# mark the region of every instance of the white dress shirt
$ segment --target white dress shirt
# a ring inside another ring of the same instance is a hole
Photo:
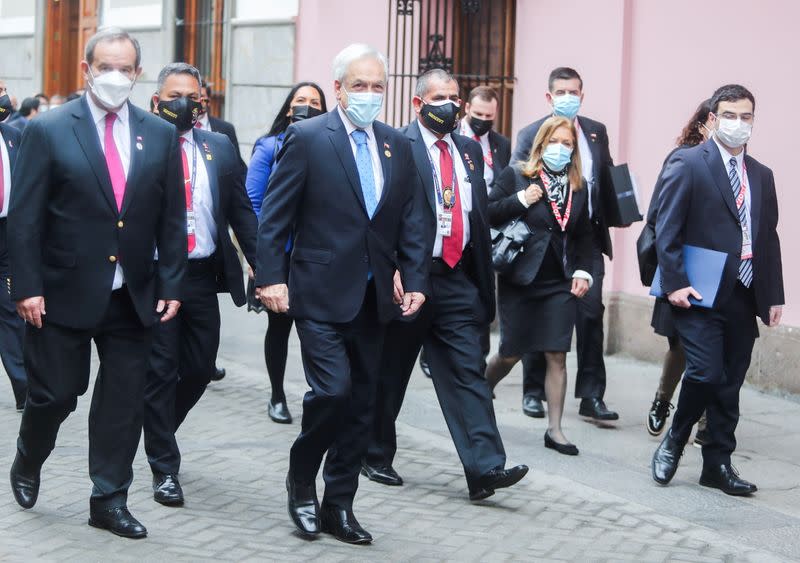
[[[206,167],[206,158],[201,148],[196,145],[192,129],[180,136],[183,140],[182,149],[186,155],[190,178],[194,175],[194,182],[192,186],[192,202],[195,218],[195,247],[188,255],[188,259],[200,259],[210,257],[216,251],[217,227],[214,214],[214,206],[209,177]]]
[[[454,144],[451,135],[447,134],[441,140],[445,141],[450,147],[450,153],[454,163],[458,189],[458,196],[461,200],[461,204],[463,227],[463,239],[462,248],[466,247],[470,239],[470,230],[468,214],[472,209],[472,187],[460,153]],[[421,124],[419,125],[423,141],[427,149],[437,179],[434,180],[434,191],[437,182],[441,189],[445,188],[441,182],[440,159],[440,150],[435,144],[439,139],[430,131]],[[438,229],[438,214],[443,211],[443,207],[439,202],[438,196],[434,192],[434,199],[437,211],[436,216],[437,232],[432,257],[441,258],[443,238]]]
[[[715,135],[713,138],[719,150],[724,166],[726,177],[730,172],[730,159],[735,157],[737,173],[741,183],[747,186],[744,202],[746,219],[748,228],[752,225],[751,218],[751,194],[749,178],[743,175],[743,164],[745,151],[743,150],[736,156],[733,155],[720,143]],[[754,235],[750,231],[751,241]],[[731,193],[733,193],[731,186]]]
[[[129,110],[126,102],[117,113],[117,118],[114,122],[112,131],[114,139],[126,179],[129,172],[131,152],[131,139],[129,115]],[[105,152],[105,117],[108,112],[96,104],[88,93],[85,96],[99,137],[101,149]],[[124,275],[121,260],[117,260],[114,279],[112,285],[112,290],[120,289],[124,283]]]
[[[590,218],[594,215],[592,195],[597,188],[597,179],[593,177],[593,159],[588,139],[579,124],[577,116],[574,121],[578,133],[577,137],[579,154],[581,159],[582,175],[584,177],[588,191],[588,195],[587,199]]]
[[[379,151],[372,124],[362,130],[367,133],[367,144],[371,156],[376,195],[376,201],[380,202],[382,194],[384,181],[381,162],[380,160]],[[337,110],[345,127],[352,151],[355,160],[357,153],[357,145],[352,136],[352,132],[359,129],[347,116],[345,112],[341,107],[337,105]]]
[[[207,113],[203,113],[198,120],[198,122],[201,126],[197,128],[207,131],[211,131],[212,130],[210,124],[209,118]]]
[[[487,163],[487,154],[489,161],[493,162],[493,156],[489,140],[489,132],[487,132],[478,138],[478,142],[480,143],[484,158],[484,178],[488,193],[490,190],[490,186],[494,178],[494,171],[492,166]],[[468,122],[466,117],[461,119],[460,134],[474,140],[475,134]]]
[[[0,209],[0,218],[5,218],[7,217],[10,200],[11,188],[11,176],[10,163],[6,141],[0,130],[0,158],[2,158],[4,195],[2,209]]]

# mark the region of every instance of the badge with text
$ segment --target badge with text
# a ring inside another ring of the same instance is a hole
[[[451,211],[441,210],[437,214],[438,229],[439,233],[442,237],[449,237],[452,233],[452,229],[453,215]]]
[[[196,223],[194,210],[190,209],[187,209],[187,234],[191,236],[195,234]]]

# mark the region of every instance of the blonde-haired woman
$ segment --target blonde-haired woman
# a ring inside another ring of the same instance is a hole
[[[544,352],[547,363],[545,392],[548,403],[548,428],[544,437],[545,446],[567,455],[578,455],[578,449],[565,438],[561,426],[566,387],[566,354],[570,348],[576,313],[576,299],[584,296],[591,284],[591,226],[574,125],[568,118],[553,116],[543,123],[533,143],[528,161],[511,165],[500,174],[490,195],[489,218],[492,227],[498,228],[515,219],[523,219],[532,233],[510,273],[499,276],[498,286],[501,338],[499,353],[489,361],[485,375],[492,389],[525,354],[531,352]]]

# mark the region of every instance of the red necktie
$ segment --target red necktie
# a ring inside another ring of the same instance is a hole
[[[185,195],[187,214],[193,210],[193,203],[191,179],[187,155],[184,149],[185,138],[181,137],[180,142],[184,180]],[[188,252],[192,252],[194,250],[196,243],[196,239],[193,228],[191,228],[187,235],[188,243]]]
[[[106,162],[118,210],[121,210],[126,184],[126,179],[123,166],[121,160],[113,135],[113,125],[118,116],[114,113],[107,113],[105,117],[105,126],[104,145]]]
[[[459,262],[463,253],[463,221],[461,201],[456,178],[454,172],[453,160],[449,151],[449,146],[444,140],[438,140],[435,144],[439,149],[440,176],[442,185],[442,193],[449,187],[453,190],[454,205],[451,210],[453,215],[452,220],[451,235],[443,238],[442,255],[443,260],[452,268]]]

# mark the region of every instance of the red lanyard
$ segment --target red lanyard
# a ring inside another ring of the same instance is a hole
[[[545,188],[552,211],[557,222],[561,228],[562,232],[566,230],[566,227],[570,217],[572,204],[572,191],[568,185],[569,193],[564,215],[562,216],[555,201],[550,196],[550,182],[543,170],[540,170],[540,178]]]
[[[739,192],[736,198],[736,202],[737,210],[741,208],[745,200],[745,195],[747,190],[746,179],[746,166],[743,160],[742,165],[742,176],[740,182],[741,187]]]

